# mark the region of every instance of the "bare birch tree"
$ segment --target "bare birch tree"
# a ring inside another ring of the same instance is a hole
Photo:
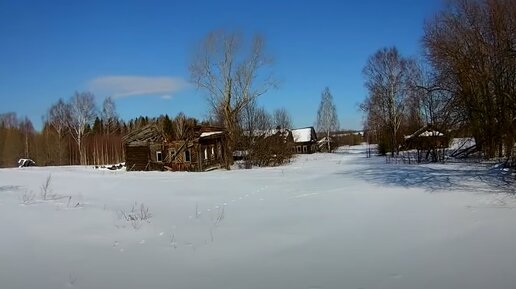
[[[92,124],[95,119],[96,115],[96,109],[94,101],[94,95],[89,92],[81,92],[83,93],[76,92],[70,101],[70,116],[69,127],[72,137],[75,141],[77,145],[79,152],[80,160],[80,164],[86,164],[86,157],[82,146],[87,126]]]
[[[368,95],[361,107],[368,115],[368,119],[373,121],[380,122],[376,125],[369,125],[381,127],[387,134],[388,143],[392,155],[399,150],[399,131],[407,111],[408,98],[413,91],[414,86],[412,77],[417,70],[417,66],[414,60],[402,57],[399,53],[397,49],[395,47],[381,49],[368,59],[367,63],[362,72],[366,78],[365,85],[368,91]]]
[[[187,119],[185,114],[181,112],[175,117],[174,124],[174,132],[178,139],[186,139],[187,135]]]
[[[328,87],[326,87],[323,91],[321,95],[321,100],[317,114],[316,126],[318,131],[322,131],[326,134],[327,140],[328,152],[332,151],[331,150],[330,137],[330,132],[338,130],[339,126],[338,118],[337,114],[336,107],[333,101],[333,97]]]

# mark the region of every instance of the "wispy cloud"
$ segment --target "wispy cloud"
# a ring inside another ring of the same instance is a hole
[[[137,96],[152,95],[161,96],[162,99],[170,99],[173,94],[188,88],[188,84],[184,79],[176,77],[158,77],[136,76],[104,76],[93,79],[89,83],[89,88],[93,91],[111,96],[114,98],[120,98],[132,96]]]

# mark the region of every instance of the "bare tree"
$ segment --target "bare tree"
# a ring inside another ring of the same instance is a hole
[[[291,129],[292,127],[292,121],[290,115],[286,109],[284,108],[280,108],[273,111],[273,119],[274,125],[275,127],[279,127],[281,129]]]
[[[24,155],[25,159],[30,157],[29,146],[29,141],[30,137],[34,134],[35,131],[32,123],[28,117],[26,117],[20,121],[19,126],[24,138]]]
[[[454,99],[454,103],[460,110],[464,119],[476,140],[477,147],[483,151],[487,157],[502,156],[505,151],[505,156],[510,156],[515,140],[514,116],[516,115],[516,83],[515,79],[516,71],[516,6],[512,0],[455,0],[450,2],[448,6],[434,18],[427,22],[423,42],[429,60],[437,73],[439,89],[450,93]]]
[[[116,132],[115,130],[119,128],[117,124],[118,122],[118,115],[116,111],[116,106],[112,98],[108,96],[104,99],[102,109],[101,117],[107,134],[109,135]]]
[[[214,114],[221,116],[223,123],[229,134],[229,147],[231,152],[238,130],[238,123],[239,115],[246,106],[252,101],[269,90],[275,84],[268,69],[272,62],[270,58],[266,56],[264,49],[264,39],[259,36],[254,36],[249,46],[239,34],[219,31],[209,33],[201,44],[189,67],[192,82],[198,87],[206,91],[209,103]]]
[[[81,92],[83,93],[76,92],[70,101],[70,116],[69,127],[72,136],[76,143],[78,147],[80,158],[80,164],[86,164],[86,157],[82,145],[84,136],[85,136],[87,126],[92,124],[95,119],[96,115],[96,109],[94,101],[94,95],[89,92]]]
[[[273,125],[272,116],[262,107],[258,107],[255,112],[254,117],[255,128],[260,131],[262,132],[266,132],[271,130]]]
[[[338,118],[337,114],[336,107],[333,101],[333,97],[328,87],[326,87],[323,91],[321,95],[321,100],[317,114],[316,126],[318,131],[321,131],[325,133],[327,137],[328,152],[332,151],[331,150],[330,137],[330,132],[338,130],[339,126]]]
[[[59,164],[63,164],[62,159],[63,154],[62,145],[62,139],[63,135],[68,127],[70,122],[70,106],[61,99],[59,99],[56,103],[51,106],[47,114],[46,120],[54,129],[57,133],[58,137],[58,144]]]
[[[174,132],[178,139],[185,139],[187,135],[187,119],[184,113],[180,112],[176,117],[174,121]]]
[[[389,146],[392,155],[399,150],[399,140],[400,136],[399,131],[403,121],[406,116],[408,101],[414,87],[414,80],[413,76],[417,74],[418,69],[414,60],[402,57],[399,53],[397,49],[395,47],[381,49],[368,59],[367,63],[363,70],[363,73],[366,79],[365,85],[368,90],[368,95],[361,107],[368,115],[368,120],[378,122],[375,124],[370,124],[369,127],[377,127],[386,132]]]

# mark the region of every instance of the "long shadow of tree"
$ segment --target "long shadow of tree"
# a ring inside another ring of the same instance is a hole
[[[358,163],[364,165],[364,168],[352,172],[353,175],[361,179],[383,185],[422,188],[429,191],[450,190],[458,190],[475,192],[498,193],[505,193],[516,194],[516,181],[510,171],[504,170],[498,167],[489,167],[488,165],[467,163],[439,164],[425,164],[421,165],[409,164],[389,164],[385,163],[385,159],[380,157],[364,158],[357,159]],[[349,172],[343,172],[343,174],[349,174]]]

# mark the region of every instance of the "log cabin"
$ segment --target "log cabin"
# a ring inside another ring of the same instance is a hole
[[[299,154],[309,154],[317,152],[318,147],[317,144],[317,135],[313,127],[308,127],[304,128],[294,129],[291,131],[293,140],[293,152]]]
[[[180,139],[168,139],[156,124],[150,124],[128,134],[123,138],[126,160],[126,166],[128,171],[147,171],[151,170],[188,171],[205,171],[220,168],[228,168],[227,134],[225,130],[219,127],[201,126],[196,126],[184,137]]]

